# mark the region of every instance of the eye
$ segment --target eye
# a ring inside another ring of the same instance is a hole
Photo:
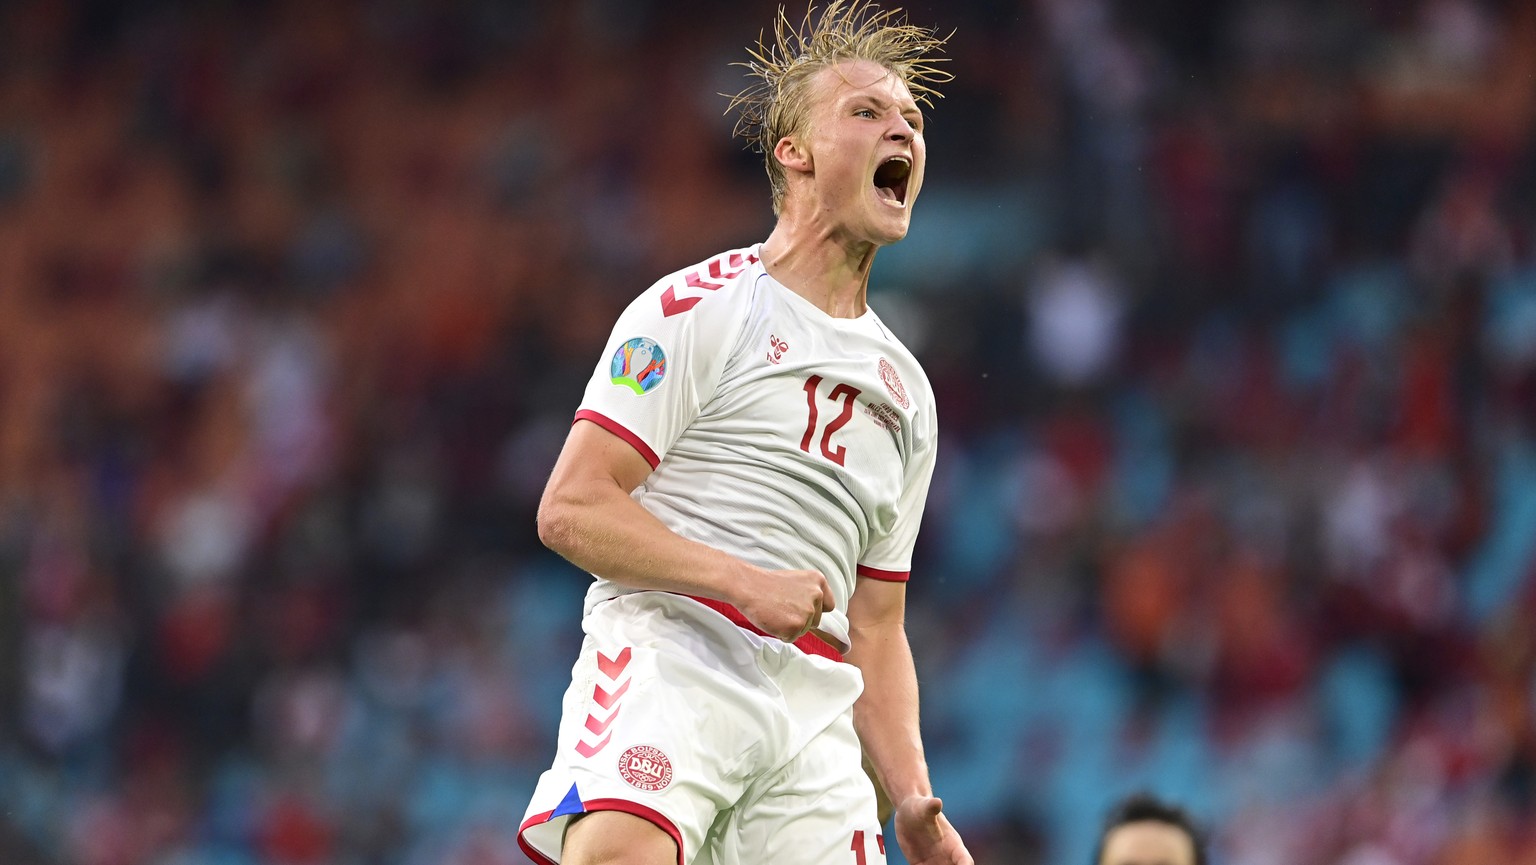
[[[864,117],[871,119],[875,119],[876,115],[875,110],[868,108],[860,108],[855,111],[855,116]]]

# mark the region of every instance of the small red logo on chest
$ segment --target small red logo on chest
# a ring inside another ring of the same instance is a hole
[[[878,366],[879,374],[883,383],[892,397],[904,410],[910,408],[910,402],[904,385],[894,366],[884,358],[880,358]]]
[[[789,344],[783,340],[779,339],[776,335],[770,334],[769,341],[769,348],[766,355],[766,359],[771,363],[776,364],[780,363],[784,354],[789,350]]]

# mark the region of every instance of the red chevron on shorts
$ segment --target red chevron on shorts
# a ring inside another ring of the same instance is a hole
[[[630,682],[626,680],[621,686],[611,693],[607,691],[600,685],[595,686],[593,698],[596,703],[604,709],[610,709],[628,690]]]
[[[599,721],[595,714],[589,714],[585,723],[585,727],[594,734],[599,735],[604,734],[617,716],[619,710],[615,709],[606,720]]]
[[[613,737],[610,727],[622,709],[620,702],[632,683],[626,672],[633,656],[632,649],[627,646],[611,658],[599,651],[597,655],[597,668],[602,677],[612,684],[605,688],[602,682],[594,684],[591,700],[605,712],[607,717],[601,719],[595,709],[587,715],[584,726],[596,738],[579,740],[574,749],[583,757],[591,758],[604,749]]]
[[[632,656],[632,651],[630,647],[625,647],[615,658],[611,659],[599,652],[597,662],[600,671],[610,679],[617,680],[618,676],[627,668]]]
[[[593,757],[605,747],[612,739],[611,733],[600,741],[594,744],[590,744],[584,741],[578,743],[575,750],[584,757],[589,758]]]

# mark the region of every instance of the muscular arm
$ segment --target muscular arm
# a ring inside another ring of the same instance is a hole
[[[581,420],[574,423],[540,501],[537,529],[541,542],[579,567],[632,588],[675,592],[711,598],[732,604],[764,632],[791,641],[815,626],[822,611],[833,608],[834,600],[829,584],[818,571],[775,571],[759,568],[712,547],[685,538],[673,532],[629,496],[652,471],[650,464],[628,443],[592,422]]]
[[[895,806],[897,839],[913,865],[970,865],[972,860],[958,835],[941,812],[942,802],[933,796],[920,733],[917,679],[904,624],[906,584],[861,578],[848,607],[852,648],[845,660],[860,667],[866,686],[854,709],[854,723],[877,780]]]

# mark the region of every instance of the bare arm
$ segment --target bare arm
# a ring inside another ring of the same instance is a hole
[[[540,541],[581,568],[630,587],[696,595],[730,603],[765,632],[790,642],[816,625],[822,611],[832,609],[834,600],[829,584],[820,572],[799,570],[774,571],[757,567],[709,546],[689,540],[673,532],[629,496],[652,471],[650,464],[628,443],[594,423],[580,419],[572,427],[543,494],[537,515]]]
[[[970,865],[973,861],[957,833],[942,812],[942,802],[933,795],[920,733],[918,691],[915,669],[904,625],[906,584],[861,578],[848,606],[852,648],[845,658],[860,667],[866,686],[854,709],[855,726],[879,786],[883,787],[895,807],[897,839],[913,865]]]

